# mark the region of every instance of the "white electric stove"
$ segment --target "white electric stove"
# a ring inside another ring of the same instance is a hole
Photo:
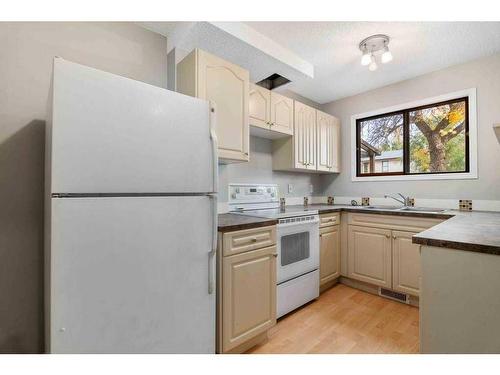
[[[278,186],[273,184],[229,184],[229,202],[230,212],[243,215],[275,219],[278,220],[277,233],[277,318],[286,314],[319,296],[319,220],[318,211],[304,207],[288,207],[280,208]]]

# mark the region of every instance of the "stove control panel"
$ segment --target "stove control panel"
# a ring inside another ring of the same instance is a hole
[[[239,204],[237,205],[246,204],[252,204],[273,203],[279,201],[279,195],[278,186],[275,184],[229,184],[228,190],[229,194],[228,202],[230,205]]]

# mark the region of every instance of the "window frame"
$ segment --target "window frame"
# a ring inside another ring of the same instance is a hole
[[[476,103],[476,89],[472,88],[465,90],[404,104],[352,116],[351,122],[351,161],[352,181],[377,181],[400,180],[423,180],[446,179],[472,179],[477,178],[477,126]],[[465,109],[465,165],[465,171],[435,172],[428,172],[410,173],[410,167],[409,147],[410,135],[409,113],[416,110],[424,109],[455,102],[464,100],[466,102]],[[368,120],[393,115],[402,113],[403,117],[403,172],[360,173],[360,165],[361,149],[359,145],[361,140],[360,129],[360,122]]]

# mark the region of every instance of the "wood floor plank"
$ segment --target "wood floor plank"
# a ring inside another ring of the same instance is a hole
[[[393,301],[339,284],[320,295],[318,299],[280,319],[275,327],[270,330],[268,341],[251,349],[246,353],[292,354],[310,353],[419,353],[419,319],[418,308]]]

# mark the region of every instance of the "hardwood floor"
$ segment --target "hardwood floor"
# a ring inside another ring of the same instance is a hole
[[[269,331],[269,341],[252,349],[246,353],[271,353],[275,354],[296,353],[419,353],[419,319],[418,308],[390,300],[339,284],[322,294],[319,299],[292,313],[279,320],[276,326]]]

